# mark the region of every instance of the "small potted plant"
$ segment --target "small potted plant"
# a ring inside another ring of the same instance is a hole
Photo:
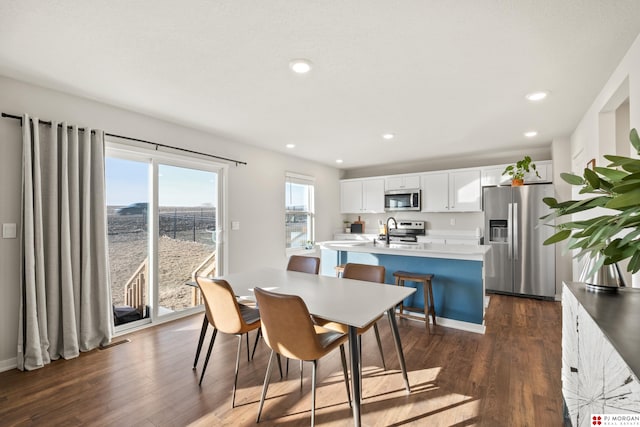
[[[536,165],[529,156],[525,156],[523,159],[518,161],[514,164],[507,166],[501,175],[509,175],[512,179],[512,186],[520,186],[524,185],[524,176],[532,170],[539,179],[540,177],[536,169]]]

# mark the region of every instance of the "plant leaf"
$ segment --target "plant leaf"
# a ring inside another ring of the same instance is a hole
[[[621,184],[616,185],[612,187],[611,191],[617,193],[625,193],[640,188],[640,179],[636,179],[632,180],[623,180]]]
[[[544,241],[543,245],[547,245],[556,243],[566,239],[571,235],[571,231],[569,230],[561,230],[550,237]]]
[[[605,205],[605,207],[613,209],[618,209],[631,207],[640,205],[640,187],[633,190],[616,196],[608,201]]]
[[[624,171],[602,167],[596,167],[594,171],[614,182],[619,181],[630,175],[629,173]]]
[[[573,174],[567,173],[561,173],[561,178],[566,182],[572,185],[583,185],[585,181],[582,177]]]
[[[586,168],[584,170],[584,178],[588,181],[590,185],[593,189],[597,189],[600,188],[600,179],[596,173],[590,169]]]
[[[630,141],[632,145],[636,150],[640,155],[640,138],[636,129],[634,127],[630,132]]]

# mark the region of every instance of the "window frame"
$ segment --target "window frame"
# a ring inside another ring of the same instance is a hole
[[[217,220],[220,225],[219,233],[217,237],[219,274],[224,274],[228,269],[227,250],[228,252],[226,221],[228,205],[228,194],[227,181],[229,165],[211,159],[203,156],[154,150],[147,147],[143,147],[122,143],[115,138],[107,138],[105,146],[105,156],[128,160],[138,161],[149,165],[149,227],[148,232],[151,237],[148,242],[149,270],[149,277],[150,285],[148,301],[152,308],[149,318],[117,326],[113,329],[116,337],[121,335],[204,311],[204,305],[199,305],[169,314],[160,315],[158,308],[158,219],[157,211],[158,201],[158,168],[160,164],[171,166],[190,168],[216,173],[218,180],[218,207],[223,206],[217,212]]]
[[[285,251],[287,256],[294,254],[313,252],[313,248],[309,249],[305,247],[288,247],[289,241],[287,235],[287,219],[289,215],[296,214],[303,214],[308,215],[308,222],[307,241],[315,242],[315,177],[307,175],[291,172],[285,172],[285,207],[284,223]],[[287,198],[289,194],[288,187],[291,183],[295,184],[308,186],[309,201],[307,201],[309,210],[300,211],[287,209],[289,204]]]

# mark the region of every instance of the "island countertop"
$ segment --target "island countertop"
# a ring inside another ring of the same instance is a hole
[[[484,261],[485,254],[490,250],[490,246],[484,245],[447,244],[429,243],[392,243],[387,245],[383,242],[373,242],[358,240],[339,240],[337,241],[327,241],[318,243],[321,249],[327,249],[337,251],[343,251],[395,255],[418,257],[438,258],[464,260]]]

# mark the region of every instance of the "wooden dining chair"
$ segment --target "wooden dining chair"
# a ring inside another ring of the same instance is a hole
[[[320,265],[320,258],[315,257],[311,257],[296,255],[292,255],[289,259],[287,267],[287,271],[295,271],[307,273],[312,274],[318,274]]]
[[[254,293],[261,312],[262,324],[261,329],[265,342],[272,349],[262,391],[256,422],[260,422],[261,415],[273,367],[275,355],[281,355],[291,359],[312,362],[312,392],[311,423],[313,427],[315,420],[316,381],[318,360],[340,346],[343,371],[349,404],[351,405],[351,399],[348,381],[344,344],[347,340],[347,335],[325,329],[313,324],[307,306],[299,296],[273,293],[256,287]]]
[[[196,280],[204,299],[206,311],[206,318],[214,328],[198,385],[201,385],[215,341],[218,332],[236,335],[238,339],[238,343],[232,401],[232,407],[235,407],[235,398],[239,367],[239,361],[243,335],[247,334],[247,356],[249,361],[249,346],[248,333],[261,327],[260,313],[257,309],[238,304],[234,293],[229,283],[224,280],[220,280],[202,277],[197,277]]]
[[[367,281],[378,283],[384,283],[385,275],[385,266],[372,265],[353,263],[346,263],[342,275],[343,278]],[[382,315],[362,328],[358,328],[358,346],[361,350],[361,336],[366,332],[373,327],[375,334],[384,370],[386,370],[386,366],[377,322],[382,316]],[[346,334],[348,333],[348,325],[319,318],[314,318],[315,323],[334,331]]]

